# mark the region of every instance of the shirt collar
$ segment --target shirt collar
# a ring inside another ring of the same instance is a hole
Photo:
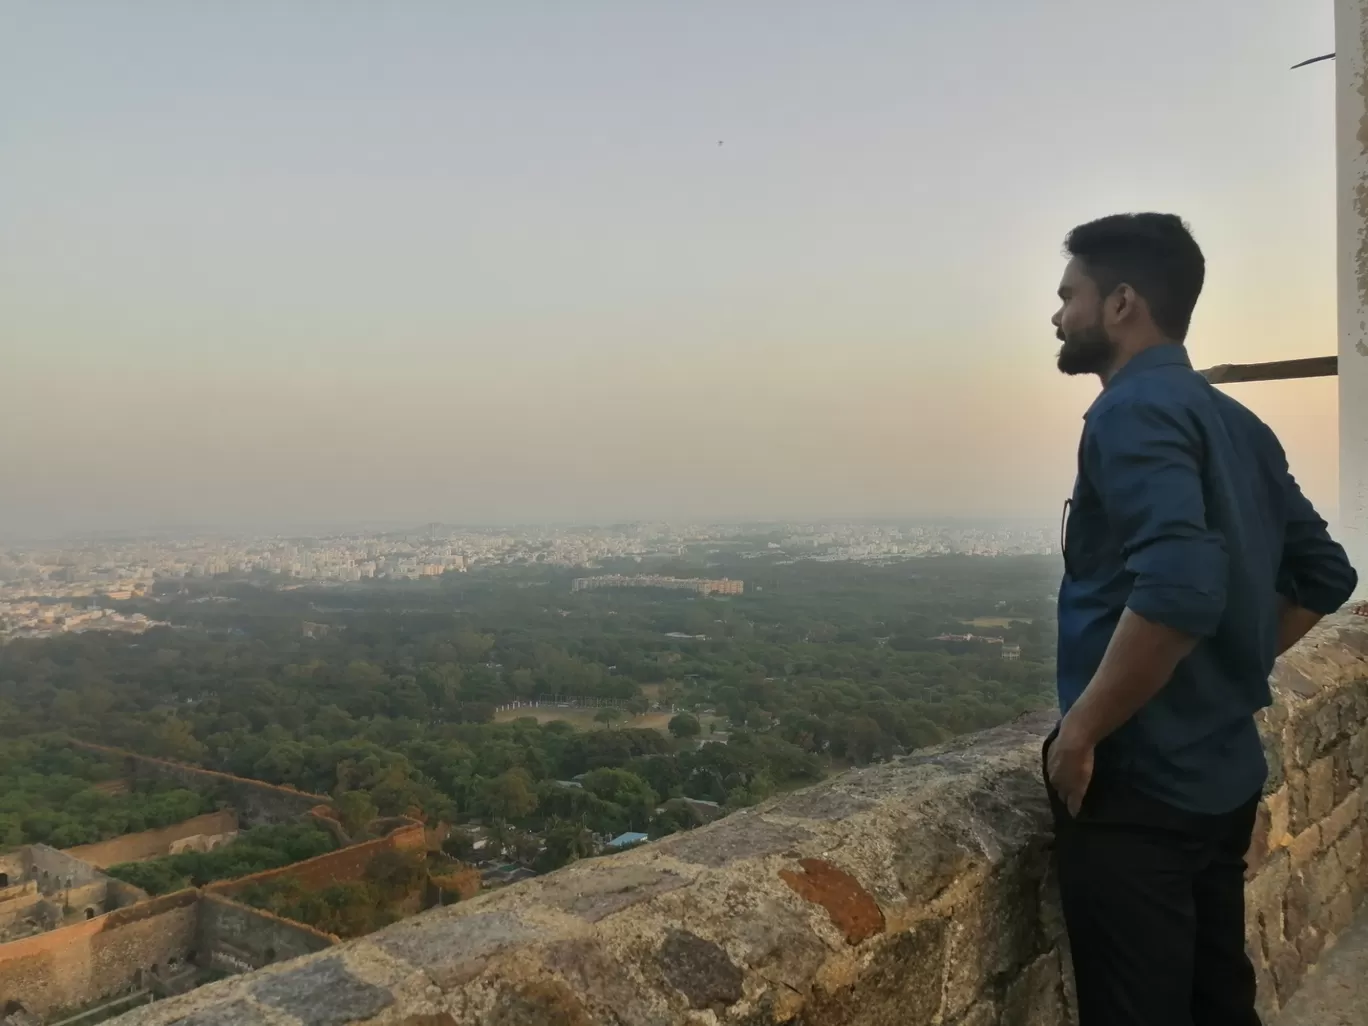
[[[1159,344],[1151,347],[1137,354],[1112,376],[1106,387],[1111,388],[1132,374],[1167,366],[1180,366],[1191,369],[1192,365],[1189,355],[1183,344]]]

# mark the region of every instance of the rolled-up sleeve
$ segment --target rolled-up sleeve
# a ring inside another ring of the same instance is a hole
[[[1359,580],[1343,548],[1331,538],[1327,525],[1304,494],[1291,473],[1287,471],[1284,478],[1284,494],[1286,501],[1286,524],[1277,584],[1279,593],[1295,604],[1323,616],[1334,613],[1350,599]]]
[[[1184,409],[1151,400],[1118,403],[1091,416],[1083,460],[1134,583],[1126,606],[1141,616],[1192,636],[1206,637],[1216,633],[1227,599],[1228,559],[1224,536],[1208,527],[1202,479],[1203,441],[1194,423]]]

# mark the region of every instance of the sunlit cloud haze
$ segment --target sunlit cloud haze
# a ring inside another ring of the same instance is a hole
[[[1081,220],[1122,209],[1171,209],[1189,218],[1209,258],[1209,280],[1190,343],[1199,364],[1331,354],[1335,346],[1333,64],[1287,69],[1333,47],[1331,0],[1152,0],[1144,5],[1047,0],[696,3],[90,3],[2,1],[0,7],[0,530],[15,532],[201,523],[228,527],[366,520],[452,521],[1055,514],[1070,485],[1080,417],[1097,385],[1058,376],[1050,318],[1064,232]],[[1234,392],[1277,427],[1308,493],[1330,513],[1336,501],[1334,382],[1247,385]]]

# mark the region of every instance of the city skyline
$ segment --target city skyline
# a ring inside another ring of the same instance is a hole
[[[1097,385],[1058,376],[1050,323],[1063,234],[1078,221],[1119,209],[1170,208],[1189,218],[1211,266],[1190,347],[1198,365],[1324,355],[1335,351],[1333,64],[1287,69],[1332,47],[1331,4],[1256,0],[1231,19],[1228,2],[1160,0],[1144,10],[1081,8],[1068,0],[937,9],[872,0],[853,6],[697,4],[684,11],[603,1],[566,9],[528,2],[474,10],[418,2],[395,14],[244,3],[231,8],[11,3],[0,39],[0,302],[7,395],[0,407],[0,536],[37,536],[195,524],[239,531],[306,523],[487,523],[1054,516],[1070,487],[1079,420]],[[1328,379],[1230,388],[1278,430],[1307,492],[1329,518],[1336,514],[1335,383]]]

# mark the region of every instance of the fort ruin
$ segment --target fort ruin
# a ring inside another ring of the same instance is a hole
[[[0,856],[0,1019],[7,1026],[41,1026],[44,1022],[86,1026],[133,1007],[191,991],[202,984],[324,950],[340,943],[336,936],[245,903],[237,897],[254,884],[288,879],[309,892],[362,881],[375,856],[390,851],[427,854],[428,834],[422,823],[400,818],[371,824],[381,836],[353,843],[332,817],[329,798],[75,741],[75,746],[118,758],[132,781],[152,775],[242,802],[241,825],[279,824],[310,818],[333,834],[341,846],[337,850],[284,867],[154,897],[103,872],[111,866],[193,851],[204,852],[232,842],[239,835],[239,809],[226,808],[167,827],[127,835],[61,852],[45,845],[29,845]],[[432,884],[405,896],[402,911],[410,915],[426,905]]]

